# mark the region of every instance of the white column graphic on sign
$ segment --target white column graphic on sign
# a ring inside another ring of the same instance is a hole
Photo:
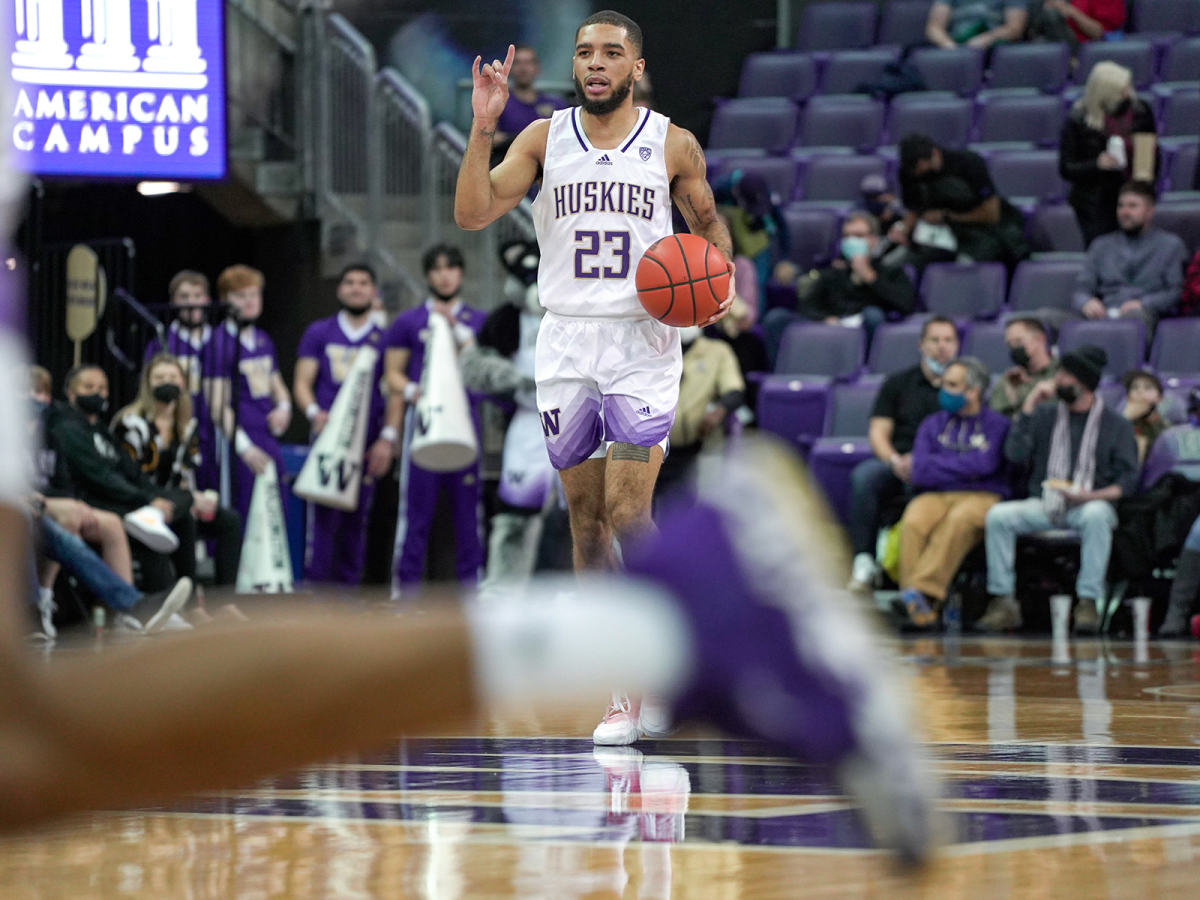
[[[131,37],[131,17],[130,0],[82,0],[82,34],[91,40],[83,45],[77,65],[81,69],[108,71],[136,71],[139,67],[139,62]]]
[[[205,71],[206,63],[203,59],[198,41],[197,12],[197,0],[147,0],[149,38],[158,42],[150,46],[142,66],[145,71],[176,73],[200,73]]]
[[[12,61],[15,66],[45,69],[70,69],[74,58],[67,52],[68,46],[64,38],[64,33],[62,0],[15,0],[16,38]]]

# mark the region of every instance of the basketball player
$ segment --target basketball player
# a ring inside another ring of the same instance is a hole
[[[505,63],[473,64],[472,128],[456,186],[455,219],[462,228],[481,229],[515,207],[538,177],[542,184],[532,209],[542,256],[538,279],[539,297],[547,311],[539,331],[536,356],[537,401],[550,458],[560,474],[568,504],[576,570],[615,567],[613,535],[623,544],[652,530],[651,500],[675,413],[682,367],[680,332],[649,317],[637,300],[634,272],[646,248],[672,231],[672,198],[692,232],[707,238],[731,261],[732,239],[717,215],[701,148],[695,137],[660,114],[633,104],[632,87],[644,74],[642,30],[631,18],[609,10],[586,18],[577,31],[572,73],[581,104],[530,124],[514,141],[503,162],[489,173],[488,160],[499,117],[508,100],[508,74],[516,51],[510,45]],[[625,694],[614,694],[612,704],[592,737],[600,744],[627,744],[668,727],[652,706],[643,712]],[[732,261],[729,294],[708,324],[726,314],[734,295]]]
[[[192,399],[192,408],[197,421],[197,436],[201,462],[196,469],[196,485],[199,490],[219,489],[219,472],[215,444],[215,432],[208,400],[203,389],[205,361],[211,366],[211,341],[213,330],[206,320],[211,301],[208,277],[194,270],[182,270],[173,276],[169,284],[169,300],[176,314],[167,329],[165,344],[156,336],[148,343],[144,356],[144,363],[163,351],[172,354],[184,369]]]
[[[392,593],[397,600],[423,579],[430,531],[440,496],[449,503],[454,525],[456,573],[459,582],[473,585],[478,579],[483,560],[480,524],[481,485],[478,461],[456,472],[431,472],[412,463],[410,450],[415,428],[415,415],[405,415],[399,486],[399,506],[394,549]],[[442,315],[451,323],[456,344],[460,348],[473,341],[486,318],[485,312],[465,305],[460,297],[465,265],[459,248],[441,243],[427,250],[422,260],[430,295],[423,304],[399,315],[388,330],[385,341],[388,396],[403,399],[402,408],[414,406],[420,395],[420,383],[425,364],[430,315]]]
[[[326,428],[331,407],[361,347],[371,346],[378,353],[367,425],[363,477],[355,510],[348,512],[309,502],[304,576],[309,582],[357,585],[362,577],[366,544],[366,523],[374,491],[374,480],[385,475],[393,463],[393,447],[398,437],[397,423],[384,425],[385,399],[382,390],[384,357],[383,332],[372,320],[373,302],[378,290],[373,269],[359,262],[343,268],[336,291],[341,311],[334,316],[315,322],[304,331],[297,353],[293,389],[295,400],[309,421],[313,440]]]
[[[264,277],[260,271],[244,265],[234,265],[223,270],[217,281],[219,300],[229,306],[229,317],[213,336],[212,373],[205,372],[205,377],[214,379],[210,394],[213,398],[213,415],[227,433],[234,431],[235,458],[232,468],[232,504],[244,523],[248,523],[248,514],[255,478],[274,462],[279,476],[281,494],[285,489],[282,477],[284,469],[278,437],[286,430],[291,420],[292,406],[288,390],[278,370],[272,339],[255,325],[262,312]]]

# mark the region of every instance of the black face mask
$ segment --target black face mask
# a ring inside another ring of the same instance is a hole
[[[1026,349],[1022,346],[1010,347],[1010,358],[1014,364],[1020,367],[1028,369],[1030,361],[1029,355]]]
[[[1059,400],[1063,401],[1069,405],[1074,403],[1079,397],[1080,391],[1075,385],[1058,385],[1056,388],[1056,394]]]
[[[107,399],[98,394],[77,395],[75,399],[75,406],[87,415],[102,415],[107,411],[108,405]]]
[[[153,388],[152,394],[155,400],[164,404],[173,402],[179,399],[182,390],[176,384],[167,384],[161,384]]]

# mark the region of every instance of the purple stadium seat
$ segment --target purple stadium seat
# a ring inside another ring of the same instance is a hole
[[[1005,325],[999,321],[973,321],[965,326],[960,355],[978,358],[994,376],[1000,375],[1012,365],[1007,344],[1004,337]]]
[[[722,159],[721,174],[727,174],[739,169],[745,172],[754,172],[762,176],[780,205],[784,205],[791,201],[795,189],[797,170],[797,162],[787,157],[751,156],[747,157],[732,156]]]
[[[1189,317],[1185,318],[1163,318],[1157,327],[1149,358],[1150,367],[1163,376],[1177,376],[1200,375],[1200,318]]]
[[[826,146],[839,146],[860,149],[872,149],[879,144],[882,136],[884,119],[884,105],[879,101],[863,94],[814,95],[806,106],[796,145],[802,148]]]
[[[1069,49],[1065,43],[1018,43],[999,45],[992,51],[988,88],[1034,88],[1047,93],[1057,94],[1066,82],[1069,74],[1070,58]]]
[[[1030,312],[1045,308],[1070,310],[1075,282],[1081,267],[1081,263],[1059,260],[1025,260],[1018,265],[1014,273],[1008,296],[1009,305],[1014,312]]]
[[[858,464],[874,455],[866,438],[850,439],[835,437],[822,437],[812,445],[808,460],[809,470],[814,480],[822,489],[831,508],[843,523],[848,522],[849,515],[850,483],[851,473]]]
[[[971,100],[940,95],[924,97],[921,92],[896,95],[890,106],[888,130],[891,143],[897,143],[909,133],[924,133],[943,147],[963,148],[970,139],[973,113]]]
[[[925,28],[932,0],[888,0],[882,7],[877,44],[903,47],[919,45],[926,43]]]
[[[802,208],[790,205],[783,208],[783,216],[788,227],[790,236],[788,258],[805,270],[828,262],[833,256],[835,244],[840,236],[838,215],[827,210]]]
[[[850,328],[840,325],[797,321],[788,326],[783,333],[774,371],[779,375],[826,376],[836,379],[847,379],[857,374],[863,365],[865,353],[865,332],[860,328]]]
[[[1031,151],[1007,151],[995,154],[989,162],[988,167],[997,189],[1001,195],[1014,202],[1018,199],[1025,201],[1044,201],[1062,198],[1066,194],[1065,186],[1058,172],[1058,150],[1035,150]]]
[[[832,2],[809,3],[802,12],[796,40],[796,48],[805,51],[824,51],[842,49],[858,49],[870,47],[874,42],[878,12],[876,3],[866,0],[840,0]]]
[[[1061,101],[1057,96],[1041,95],[993,95],[980,99],[976,140],[982,142],[996,142],[1027,141],[1042,147],[1053,147],[1057,145],[1061,131],[1064,114]]]
[[[896,61],[898,57],[896,50],[884,48],[875,48],[863,50],[842,50],[831,54],[821,79],[821,92],[828,94],[854,93],[861,84],[878,79],[887,65]]]
[[[1194,142],[1190,142],[1173,146],[1170,162],[1164,177],[1163,189],[1175,191],[1188,190],[1192,188],[1196,170],[1198,152],[1200,145]]]
[[[757,405],[757,420],[760,428],[789,442],[802,456],[806,456],[823,429],[830,388],[830,378],[814,377],[800,377],[783,375],[769,375],[763,381],[759,391]]]
[[[764,149],[768,152],[784,151],[790,144],[795,131],[798,109],[795,103],[789,100],[774,98],[748,98],[730,100],[718,105],[713,117],[708,146],[715,150],[739,149],[744,148]]]
[[[1050,252],[1080,252],[1086,249],[1074,210],[1067,203],[1043,203],[1038,205],[1031,215],[1029,225],[1029,234],[1033,251]]]
[[[1160,198],[1155,210],[1154,225],[1177,234],[1182,238],[1186,246],[1189,258],[1200,246],[1200,199],[1189,196],[1176,198],[1168,194]]]
[[[920,73],[928,89],[949,91],[966,96],[974,95],[982,83],[984,55],[982,51],[971,47],[962,46],[952,49],[933,47],[927,47],[914,51],[908,59]]]
[[[1200,481],[1200,430],[1190,425],[1177,425],[1160,434],[1150,449],[1143,466],[1141,486],[1144,489],[1151,486],[1167,472],[1177,472],[1194,481]]]
[[[815,61],[810,54],[790,52],[758,52],[747,55],[743,63],[739,82],[738,97],[779,97],[797,101],[805,100],[816,91],[817,69]]]
[[[806,200],[836,200],[857,201],[861,198],[860,183],[867,174],[887,175],[886,161],[876,156],[846,155],[839,154],[814,156],[808,162],[803,181],[801,197]]]
[[[920,361],[918,345],[924,317],[911,317],[901,322],[886,322],[880,325],[874,333],[869,353],[867,367],[869,372],[887,375],[915,365]]]
[[[1162,97],[1158,125],[1158,133],[1160,137],[1183,136],[1195,136],[1200,128],[1200,88],[1193,85],[1188,89],[1174,90]]]
[[[867,436],[870,415],[880,386],[878,381],[858,381],[851,383],[838,383],[833,385],[824,430],[824,437],[863,438]]]
[[[1161,82],[1194,82],[1200,78],[1200,37],[1193,37],[1174,42],[1167,51],[1161,71]]]
[[[1083,44],[1079,52],[1078,63],[1075,74],[1075,83],[1083,85],[1095,63],[1104,60],[1113,61],[1131,70],[1135,87],[1140,90],[1146,88],[1153,82],[1155,74],[1155,64],[1154,45],[1148,40],[1131,39],[1122,41],[1093,41]]]
[[[1133,5],[1130,32],[1182,32],[1188,34],[1200,34],[1200,0],[1137,0]]]
[[[958,318],[991,318],[998,314],[1004,301],[1006,274],[1003,264],[995,262],[981,263],[932,263],[925,267],[920,288],[920,294],[925,308],[932,313]]]
[[[1119,378],[1123,373],[1142,366],[1145,352],[1144,323],[1139,319],[1071,320],[1063,323],[1059,331],[1058,344],[1060,356],[1086,344],[1101,346],[1109,356],[1104,372],[1110,378]]]

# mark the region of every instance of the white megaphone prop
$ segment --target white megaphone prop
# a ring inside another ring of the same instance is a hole
[[[414,410],[415,421],[410,453],[412,462],[423,469],[436,472],[458,471],[471,464],[478,457],[478,445],[466,393],[458,367],[457,350],[451,326],[443,315],[434,314],[429,316],[429,335],[426,357],[420,385],[421,393]]]
[[[334,400],[325,426],[313,444],[293,488],[294,494],[308,501],[350,512],[357,508],[362,477],[366,432],[375,382],[375,372],[378,353],[373,347],[365,346],[357,351],[352,364]]]
[[[237,593],[290,593],[293,589],[293,572],[275,465],[272,461],[264,473],[256,477],[248,513],[236,585]]]

